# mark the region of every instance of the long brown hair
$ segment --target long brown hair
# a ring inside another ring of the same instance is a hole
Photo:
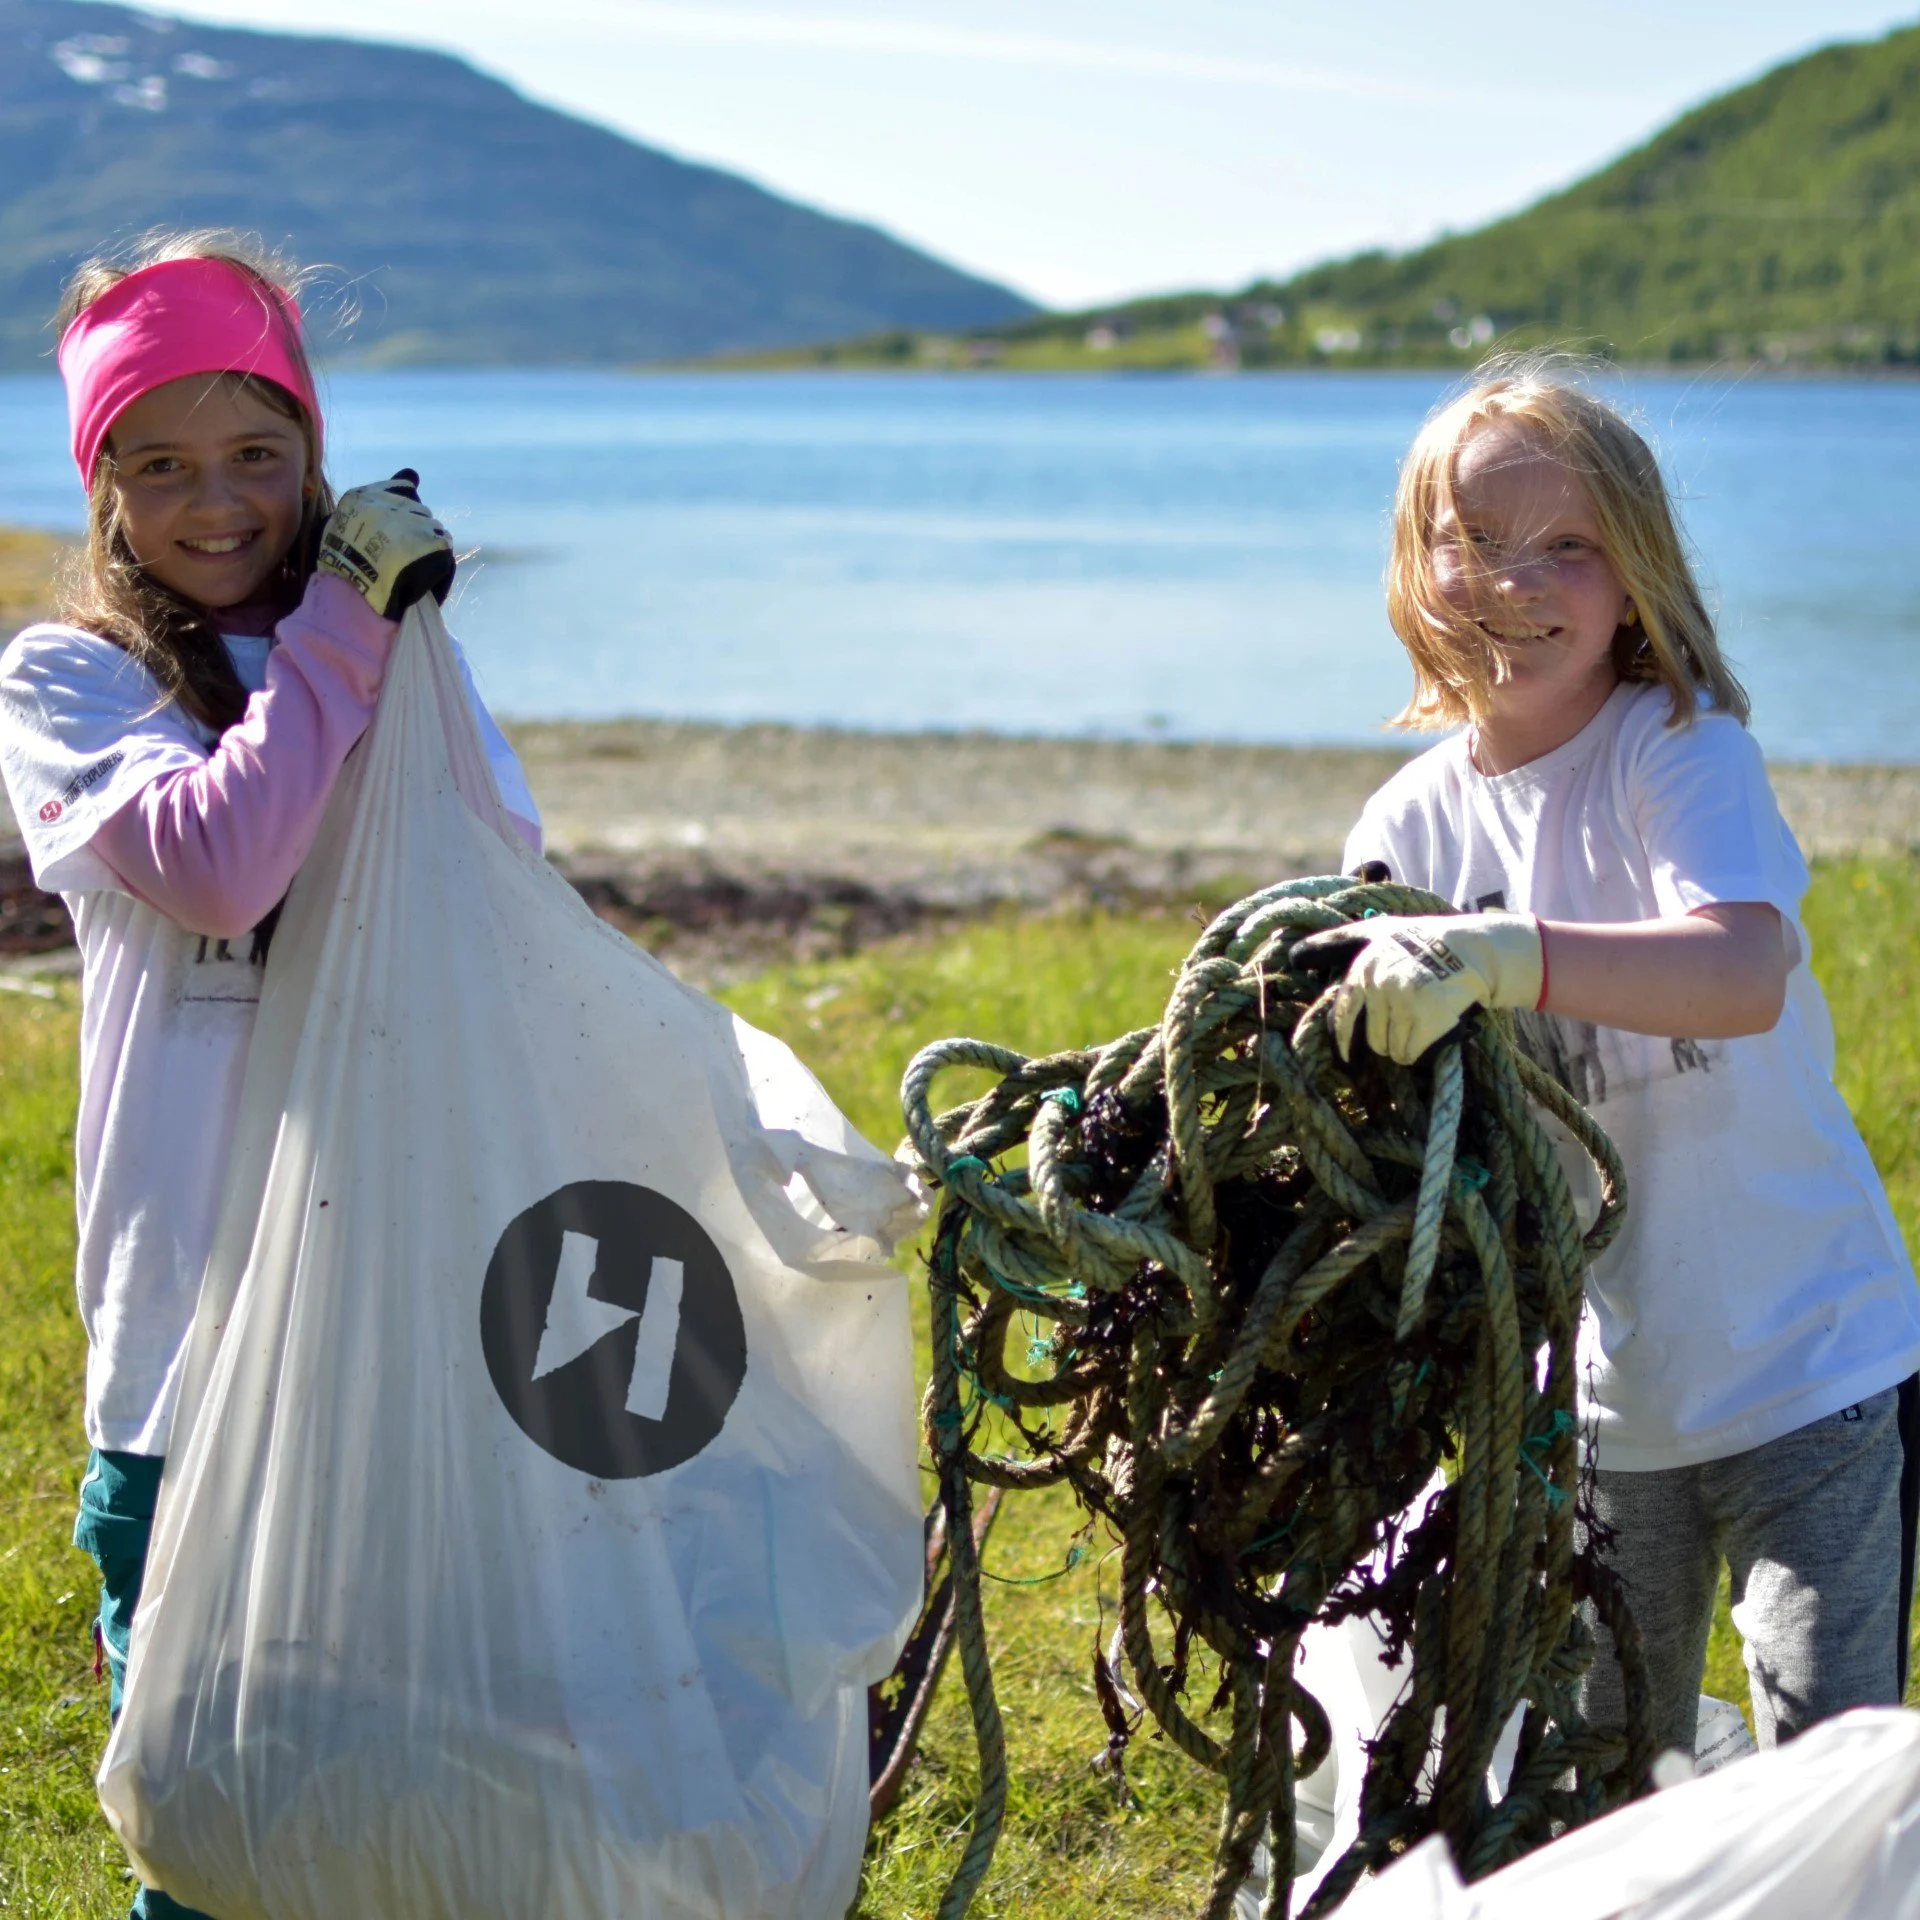
[[[121,524],[118,481],[110,434],[90,478],[87,537],[60,581],[61,612],[66,621],[110,640],[127,652],[189,716],[217,734],[241,719],[248,698],[212,616],[150,577],[132,553]],[[134,271],[176,259],[206,259],[222,262],[285,297],[295,296],[302,277],[292,264],[251,236],[213,229],[191,231],[155,230],[117,254],[91,257],[68,279],[55,320],[56,333],[62,335],[76,316]],[[275,382],[253,374],[231,373],[223,377],[301,427],[311,485],[296,535],[271,586],[290,606],[297,602],[314,568],[320,533],[335,501],[320,466],[317,425],[299,399]],[[304,365],[304,350],[296,339],[287,343]]]
[[[1570,355],[1538,353],[1498,359],[1429,417],[1403,463],[1396,499],[1387,592],[1389,617],[1413,664],[1416,690],[1395,724],[1417,730],[1446,728],[1479,718],[1506,665],[1478,627],[1451,606],[1434,581],[1433,548],[1438,531],[1452,520],[1458,457],[1474,434],[1509,424],[1546,449],[1588,491],[1609,563],[1632,601],[1632,618],[1614,635],[1613,663],[1620,680],[1661,683],[1670,695],[1672,726],[1692,721],[1703,693],[1712,707],[1747,722],[1748,697],[1720,651],[1713,618],[1698,584],[1656,456],[1641,435],[1587,385],[1587,369]]]

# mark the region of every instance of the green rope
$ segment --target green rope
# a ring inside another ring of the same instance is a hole
[[[1225,1920],[1265,1838],[1271,1920],[1289,1913],[1296,1780],[1320,1765],[1332,1737],[1325,1713],[1292,1671],[1306,1626],[1365,1614],[1407,1667],[1407,1683],[1371,1748],[1359,1839],[1328,1872],[1309,1914],[1336,1907],[1362,1876],[1437,1830],[1469,1873],[1483,1873],[1644,1788],[1652,1758],[1643,1660],[1615,1575],[1577,1536],[1574,1344],[1585,1264],[1618,1230],[1625,1188],[1617,1156],[1583,1109],[1517,1051],[1506,1016],[1475,1015],[1412,1070],[1331,1045],[1329,982],[1292,959],[1302,936],[1376,914],[1448,912],[1420,890],[1327,877],[1266,888],[1218,916],[1186,959],[1160,1023],[1097,1048],[1032,1059],[977,1040],[947,1040],[916,1055],[902,1086],[903,1111],[926,1178],[944,1189],[930,1261],[934,1353],[926,1419],[955,1551],[956,1626],[981,1764],[972,1831],[938,1914],[960,1920],[989,1870],[1008,1795],[1006,1756],[969,1529],[973,1483],[1019,1488],[1065,1483],[1120,1542],[1120,1640],[1139,1696],[1167,1740],[1222,1777],[1226,1795],[1206,1920]],[[1583,1599],[1612,1636],[1627,1679],[1628,1727],[1589,1727],[1577,1699],[1595,1644]],[[1537,1106],[1553,1113],[1598,1165],[1604,1200],[1586,1236]],[[1184,1701],[1186,1658],[1164,1659],[1156,1638],[1171,1630],[1177,1648],[1197,1637],[1219,1661],[1222,1739]],[[1484,1787],[1493,1746],[1519,1702],[1528,1706],[1511,1786],[1496,1805]],[[932,1083],[951,1067],[986,1068],[1002,1077],[982,1099],[939,1113]],[[998,1408],[994,1434],[1015,1452],[979,1452],[963,1406]],[[1417,1519],[1406,1511],[1448,1456],[1456,1471]],[[1006,1357],[1025,1311],[1026,1377]],[[1025,1168],[992,1170],[1018,1148]]]

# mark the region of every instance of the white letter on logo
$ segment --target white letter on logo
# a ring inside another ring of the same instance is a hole
[[[569,1230],[564,1236],[553,1290],[531,1378],[536,1381],[579,1357],[605,1337],[637,1317],[633,1311],[592,1298],[588,1291],[599,1258],[598,1240]]]
[[[684,1266],[679,1260],[654,1255],[639,1331],[635,1363],[625,1404],[628,1413],[657,1422],[665,1414],[677,1342],[684,1285]]]

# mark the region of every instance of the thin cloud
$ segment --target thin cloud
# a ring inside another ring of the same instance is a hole
[[[624,34],[701,44],[785,46],[818,50],[966,59],[1010,66],[1047,66],[1409,103],[1462,106],[1477,98],[1452,89],[1362,72],[1168,48],[1027,34],[1006,34],[849,15],[785,16],[759,10],[674,4],[669,0],[623,0],[617,5],[561,6],[560,13]],[[1565,103],[1536,92],[1519,103],[1557,112]]]
[[[1577,94],[1533,88],[1497,93],[1352,69],[1163,46],[909,22],[855,13],[790,14],[749,6],[690,4],[688,0],[546,0],[537,10],[539,30],[550,43],[556,32],[583,30],[613,42],[655,40],[707,46],[776,47],[1115,74],[1407,105],[1497,107],[1504,118],[1561,114],[1576,100],[1588,107],[1613,95]],[[365,0],[335,0],[330,16],[337,29],[401,43],[439,36],[449,48],[467,48],[482,21],[518,32],[528,28],[531,16],[518,0],[408,0],[376,6]],[[280,26],[258,0],[177,0],[173,10],[190,19]]]

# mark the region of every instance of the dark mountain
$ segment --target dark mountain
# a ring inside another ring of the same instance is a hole
[[[46,324],[65,273],[85,254],[159,223],[239,226],[339,272],[358,299],[360,316],[343,338],[316,326],[320,349],[388,363],[630,363],[845,336],[889,327],[962,328],[1007,321],[1033,309],[1012,291],[958,271],[869,227],[819,214],[714,168],[692,165],[534,103],[450,56],[348,41],[217,29],[78,0],[0,0],[0,368],[40,364],[53,345]]]

